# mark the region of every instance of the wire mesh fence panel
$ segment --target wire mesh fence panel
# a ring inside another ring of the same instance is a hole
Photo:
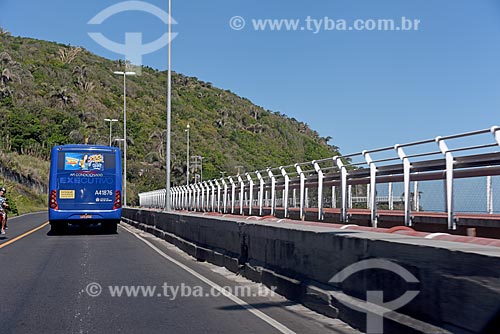
[[[456,179],[454,182],[454,212],[471,213],[487,213],[488,209],[487,192],[488,187],[487,184],[487,177],[473,177],[475,178],[461,179]]]
[[[441,212],[446,212],[445,189],[445,185],[444,180],[436,180],[434,181],[419,181],[418,184],[418,211]],[[412,183],[411,197],[415,199],[414,192],[414,183]],[[414,200],[412,200],[412,210],[416,211],[414,205]]]
[[[378,184],[376,189],[377,195],[376,194],[377,204],[377,209],[382,210],[404,210],[404,197],[403,195],[404,189],[402,181],[401,183],[390,183]]]
[[[350,195],[352,204],[352,208],[359,209],[367,209],[368,207],[368,202],[369,198],[368,191],[368,186],[366,185],[353,185],[351,188],[351,193]]]
[[[500,176],[494,176],[492,177],[491,178],[491,193],[490,191],[491,200],[490,198],[491,207],[490,211],[487,213],[493,213],[497,214],[500,213]]]
[[[283,207],[284,203],[283,198],[283,191],[281,190],[277,190],[275,196],[276,196],[275,199],[276,207],[279,208]]]
[[[323,190],[323,207],[326,208],[332,208],[332,191],[331,187],[324,187]]]
[[[317,208],[318,206],[318,190],[315,188],[307,188],[307,203],[306,207],[311,208]]]

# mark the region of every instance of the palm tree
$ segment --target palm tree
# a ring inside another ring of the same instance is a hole
[[[159,160],[163,160],[164,158],[164,144],[166,140],[166,130],[162,130],[164,131],[154,131],[149,137],[150,140],[152,140],[156,151],[158,155]]]
[[[0,35],[5,36],[9,36],[12,34],[9,31],[4,28],[0,27]]]

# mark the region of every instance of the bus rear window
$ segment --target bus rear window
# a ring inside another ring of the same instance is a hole
[[[113,153],[91,152],[58,152],[58,171],[72,171],[95,172],[102,172],[106,171],[110,172],[114,172],[115,168],[115,157]]]

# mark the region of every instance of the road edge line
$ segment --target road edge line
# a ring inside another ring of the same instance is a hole
[[[297,334],[288,328],[287,327],[271,317],[224,289],[219,285],[185,265],[166,254],[147,240],[132,231],[127,226],[119,225],[125,230],[142,241],[161,256],[189,273],[202,281],[218,291],[221,292],[221,295],[226,297],[240,306],[253,314],[279,331],[284,334]]]

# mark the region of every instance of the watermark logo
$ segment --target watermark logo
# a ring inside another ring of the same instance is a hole
[[[95,282],[92,282],[87,285],[85,289],[86,293],[91,297],[99,297],[102,292],[102,288],[100,284]]]
[[[342,292],[336,296],[339,301],[350,308],[363,313],[367,314],[367,321],[366,332],[372,334],[378,333],[383,333],[383,323],[384,315],[389,312],[394,311],[404,306],[410,302],[421,292],[417,290],[409,290],[399,297],[389,302],[384,302],[383,291],[377,290],[368,290],[365,303]],[[353,264],[345,268],[339,272],[328,281],[331,283],[341,283],[357,272],[373,269],[383,269],[398,275],[408,283],[419,283],[419,281],[413,274],[403,267],[391,261],[380,259],[368,259]]]
[[[191,286],[184,283],[173,285],[165,282],[161,285],[113,285],[103,286],[96,282],[91,282],[85,287],[84,292],[90,297],[108,296],[114,298],[165,298],[170,300],[174,300],[178,298],[208,298],[224,296],[249,297],[275,297],[277,288],[273,286],[269,288],[261,284],[257,285],[215,286],[208,289],[202,286]]]
[[[143,32],[125,32],[125,44],[120,44],[105,37],[102,33],[96,32],[89,32],[88,35],[97,43],[108,50],[125,56],[125,60],[134,65],[142,65],[142,56],[159,50],[168,45],[178,34],[172,32],[170,41],[168,37],[168,33],[164,33],[161,37],[149,43],[143,44],[142,38]],[[168,24],[169,18],[169,14],[160,8],[147,2],[141,1],[125,1],[110,6],[101,11],[87,23],[91,25],[100,25],[109,18],[117,14],[130,11],[138,11],[145,12],[157,17],[166,24]],[[171,24],[177,24],[177,22],[171,17]]]
[[[354,19],[332,18],[327,16],[321,17],[316,17],[308,16],[304,18],[258,18],[246,19],[239,15],[229,18],[229,27],[233,30],[238,31],[243,30],[246,26],[256,32],[307,32],[315,34],[322,32],[349,31],[381,31],[385,32],[390,31],[403,32],[418,31],[420,28],[421,19],[409,18],[404,16],[397,18],[380,18]]]
[[[230,19],[229,24],[229,26],[234,30],[241,30],[245,28],[246,22],[244,18],[240,16],[234,16]]]

